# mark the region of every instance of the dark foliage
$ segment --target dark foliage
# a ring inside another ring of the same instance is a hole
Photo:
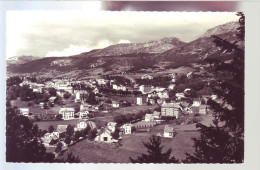
[[[134,163],[177,163],[179,162],[175,157],[171,157],[171,153],[172,151],[173,150],[169,149],[164,153],[162,152],[163,148],[163,146],[161,146],[161,141],[160,137],[157,137],[153,135],[150,139],[150,141],[146,143],[143,143],[143,144],[147,149],[147,154],[142,154],[142,155],[137,157],[137,159],[134,159],[130,157],[131,162]]]
[[[215,74],[222,72],[226,72],[232,75],[232,79],[218,80],[218,86],[214,86],[212,87],[215,94],[219,97],[220,101],[209,100],[208,103],[210,107],[214,112],[213,114],[214,118],[214,124],[209,127],[201,124],[196,124],[200,129],[200,138],[193,138],[195,150],[194,154],[187,154],[187,158],[184,162],[193,163],[242,163],[244,159],[244,52],[243,48],[244,38],[244,29],[245,25],[244,20],[244,14],[240,12],[236,15],[240,16],[238,32],[238,41],[231,43],[214,35],[214,43],[225,53],[231,53],[233,57],[230,63],[227,63],[220,61],[214,63]]]

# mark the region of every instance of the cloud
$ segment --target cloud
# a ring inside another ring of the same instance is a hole
[[[122,39],[118,41],[118,44],[127,43],[131,43],[131,41],[123,39]]]
[[[6,37],[7,41],[6,45],[7,57],[26,55],[41,56],[67,56],[89,51],[93,49],[98,49],[107,47],[114,44],[135,42],[135,43],[161,39],[167,37],[176,37],[183,41],[188,42],[193,40],[215,26],[231,21],[239,20],[235,13],[229,12],[168,12],[113,12],[101,11],[97,12],[61,11],[7,11]]]
[[[74,45],[70,45],[69,47],[64,49],[65,50],[57,51],[51,51],[47,53],[45,57],[54,57],[52,56],[60,57],[67,56],[76,55],[90,50],[87,47]]]

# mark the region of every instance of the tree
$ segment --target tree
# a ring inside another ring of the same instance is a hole
[[[222,102],[217,102],[210,99],[208,103],[214,112],[213,114],[214,118],[214,124],[209,127],[198,123],[197,126],[200,130],[200,134],[199,138],[193,138],[195,150],[194,154],[187,153],[187,158],[184,162],[195,163],[242,163],[244,159],[244,53],[243,46],[244,42],[245,18],[243,13],[240,12],[236,14],[240,16],[237,36],[238,40],[232,43],[213,35],[215,45],[221,48],[221,52],[224,54],[232,54],[232,62],[226,63],[220,60],[214,64],[214,73],[216,74],[225,72],[230,73],[231,77],[228,79],[222,80],[218,80],[218,86],[212,87],[214,92]]]
[[[164,153],[162,152],[163,148],[163,146],[161,146],[161,141],[160,137],[157,137],[153,135],[154,136],[150,137],[150,141],[146,143],[143,143],[143,144],[147,149],[147,154],[142,154],[142,155],[137,157],[137,159],[134,159],[130,157],[131,162],[134,163],[176,163],[180,162],[174,157],[171,157],[171,153],[172,151],[173,150],[169,149]]]
[[[49,88],[48,91],[51,97],[52,96],[56,96],[57,95],[56,90],[55,88]]]
[[[62,114],[57,114],[55,117],[56,120],[62,120],[62,116],[63,118]]]
[[[63,146],[61,142],[59,142],[56,147],[55,150],[55,152],[59,154],[62,150],[62,146]]]
[[[69,124],[66,129],[66,135],[67,135],[71,137],[74,133],[74,127],[73,126]]]
[[[50,125],[48,129],[49,133],[51,133],[55,130],[53,126],[54,125]]]
[[[64,141],[68,146],[71,142],[71,137],[70,136],[66,136]]]
[[[69,99],[71,95],[69,92],[67,92],[63,95],[64,99]]]
[[[118,139],[119,137],[119,130],[117,129],[116,128],[115,132],[112,133],[112,137],[115,139]]]
[[[88,133],[88,139],[91,140],[95,139],[97,132],[97,130],[95,129],[91,130],[89,130]]]
[[[79,157],[80,156],[74,156],[72,152],[69,152],[67,155],[67,160],[66,158],[65,162],[72,163],[80,163],[81,161]]]
[[[37,125],[33,125],[33,124],[28,118],[21,115],[18,115],[16,110],[10,106],[6,108],[6,161],[9,162],[45,162],[46,160],[46,149],[42,143],[40,142],[40,138],[41,134],[39,129]]]

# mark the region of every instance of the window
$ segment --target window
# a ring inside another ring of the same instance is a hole
[[[107,141],[107,137],[104,137],[103,140],[106,141]]]

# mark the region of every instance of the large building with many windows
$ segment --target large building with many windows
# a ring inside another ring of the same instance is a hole
[[[178,119],[180,115],[181,111],[180,110],[180,106],[178,104],[174,103],[163,103],[161,107],[161,116],[165,116],[176,117],[176,119]]]

